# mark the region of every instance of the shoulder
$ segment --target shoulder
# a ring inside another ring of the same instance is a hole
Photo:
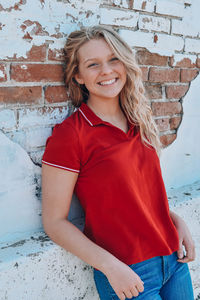
[[[79,114],[80,114],[78,110],[77,110],[74,112],[68,117],[60,123],[55,125],[53,129],[52,137],[53,136],[57,136],[62,135],[63,138],[66,137],[67,134],[71,135],[73,134],[77,134],[79,126],[80,121],[80,117]]]

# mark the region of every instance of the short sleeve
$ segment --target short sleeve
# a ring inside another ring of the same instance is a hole
[[[42,163],[55,167],[59,168],[78,173],[80,172],[80,147],[78,135],[74,127],[65,122],[55,125],[52,135],[48,138],[46,144],[46,148],[42,159]]]

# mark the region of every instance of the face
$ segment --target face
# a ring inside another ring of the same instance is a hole
[[[114,54],[112,50],[103,38],[101,39],[94,39],[87,42],[82,46],[80,48],[78,52],[79,66],[79,72],[75,76],[75,78],[79,84],[85,84],[85,85],[89,92],[89,100],[96,100],[119,99],[119,94],[124,86],[126,81],[126,71],[124,65]]]

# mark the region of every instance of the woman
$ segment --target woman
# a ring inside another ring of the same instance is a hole
[[[62,123],[55,126],[52,136],[48,139],[42,167],[43,189],[43,222],[46,233],[58,244],[94,267],[94,279],[101,299],[141,299],[154,300],[158,299],[189,300],[193,299],[193,292],[187,262],[194,260],[195,254],[194,244],[188,229],[183,220],[174,213],[169,210],[167,198],[161,174],[158,156],[160,145],[158,134],[148,103],[144,95],[144,89],[141,79],[141,72],[128,45],[112,30],[103,26],[95,26],[71,33],[65,46],[66,56],[66,84],[70,98],[78,109]],[[67,220],[72,195],[75,190],[85,212],[85,227],[83,233]],[[185,245],[185,256],[183,251]]]

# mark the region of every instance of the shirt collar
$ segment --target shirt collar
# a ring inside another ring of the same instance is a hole
[[[94,113],[86,103],[82,102],[82,103],[78,110],[79,110],[82,115],[85,119],[91,126],[95,126],[96,125],[106,123]]]
[[[104,121],[95,114],[86,103],[82,102],[82,103],[78,110],[79,110],[82,115],[86,121],[91,125],[89,126],[93,126],[101,124],[107,124],[109,123]],[[129,130],[130,129],[134,127],[134,124],[130,123],[128,119]]]

